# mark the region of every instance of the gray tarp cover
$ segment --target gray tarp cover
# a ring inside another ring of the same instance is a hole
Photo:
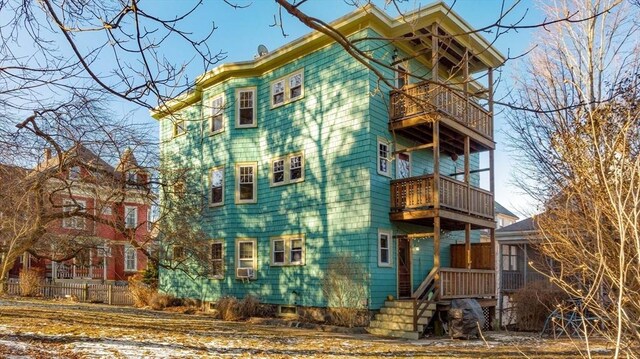
[[[449,324],[449,330],[451,338],[468,338],[471,336],[479,336],[479,328],[483,327],[485,323],[484,315],[480,304],[474,299],[456,299],[451,301],[450,308],[448,312]]]

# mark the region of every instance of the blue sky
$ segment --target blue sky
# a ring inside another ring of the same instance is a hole
[[[282,10],[282,20],[284,31],[288,36],[283,36],[281,28],[273,25],[275,18],[279,20],[277,4],[272,0],[228,0],[246,8],[235,8],[220,0],[205,0],[203,5],[182,24],[181,28],[193,32],[193,37],[198,39],[208,32],[213,23],[217,28],[207,43],[213,52],[221,51],[226,53],[226,57],[221,63],[251,60],[257,52],[258,45],[264,44],[269,50],[273,50],[310,32],[308,28]],[[514,165],[506,150],[504,132],[508,130],[498,107],[495,121],[497,146],[496,157],[496,199],[505,206],[524,215],[528,215],[535,211],[533,205],[510,184],[512,170]],[[494,23],[499,15],[503,0],[446,0],[448,4],[473,27],[480,28]],[[330,22],[355,10],[353,6],[342,0],[309,0],[300,7],[308,15]],[[499,37],[494,45],[504,54],[519,55],[531,47],[531,30],[516,32],[512,31]],[[143,0],[140,6],[166,19],[174,17],[185,12],[195,2],[191,1]],[[512,14],[505,19],[507,23],[522,20],[522,24],[532,24],[542,21],[542,16],[530,0],[506,0],[506,8],[517,5]],[[171,40],[160,51],[170,62],[179,65],[194,58],[194,51],[183,42]],[[111,107],[116,115],[130,115],[134,122],[157,125],[146,110],[114,98]],[[496,99],[510,87],[510,79],[516,60],[503,67],[503,75]],[[205,70],[202,64],[195,60],[187,68],[186,72],[190,83]],[[399,3],[403,11],[411,10],[432,3],[432,1],[407,0]],[[385,0],[373,0],[375,4],[393,16],[398,15],[393,6],[385,6]],[[31,49],[28,43],[20,42],[17,51],[28,55]],[[78,41],[88,49],[93,48],[91,41],[83,42],[83,34],[76,34]],[[59,37],[61,49],[72,55],[69,49],[63,48],[68,45]],[[103,74],[107,73],[112,65],[106,61]],[[491,40],[496,34],[482,34]],[[8,14],[0,12],[0,18]],[[365,0],[348,0],[354,2]]]
[[[288,36],[284,37],[280,27],[273,26],[275,17],[279,19],[277,6],[272,0],[258,0],[248,1],[236,0],[238,5],[249,5],[245,8],[234,8],[221,1],[208,1],[192,19],[194,33],[205,31],[212,22],[217,26],[209,42],[212,49],[226,52],[226,59],[222,62],[249,61],[257,52],[258,45],[264,44],[269,50],[273,50],[293,40],[310,32],[308,28],[290,16],[283,9],[282,20],[284,31]],[[495,118],[497,147],[496,156],[496,199],[507,207],[523,215],[529,215],[536,210],[529,200],[516,188],[510,184],[514,162],[506,151],[504,131],[508,131],[502,117],[499,113]],[[500,14],[501,0],[460,0],[446,2],[473,27],[478,28],[493,24]],[[310,0],[300,8],[309,15],[330,22],[354,10],[354,7],[341,0]],[[499,37],[495,45],[503,54],[519,55],[531,47],[531,31],[527,31],[512,31]],[[516,4],[515,12],[505,19],[507,23],[523,19],[523,24],[531,24],[543,20],[541,15],[530,0],[517,2],[506,0],[506,7]],[[169,1],[158,1],[159,11],[167,15],[174,14],[185,8],[178,3]],[[498,91],[503,91],[509,88],[510,70],[517,61],[512,61],[503,70],[502,82]],[[433,1],[409,1],[401,3],[403,11],[417,8]],[[189,69],[190,81],[202,73],[202,66],[194,66]],[[393,7],[385,6],[384,1],[373,1],[376,5],[395,16],[397,12]],[[139,110],[135,114],[137,120],[148,121],[148,116],[145,110]],[[176,51],[176,61],[187,60],[188,50],[184,52]],[[491,40],[496,34],[482,34]]]

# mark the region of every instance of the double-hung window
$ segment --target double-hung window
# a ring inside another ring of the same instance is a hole
[[[256,279],[257,259],[257,240],[253,238],[242,238],[236,240],[236,278],[243,279]]]
[[[136,228],[137,227],[138,219],[138,208],[135,206],[125,206],[125,228],[130,229]]]
[[[124,268],[125,272],[128,272],[137,271],[137,253],[136,249],[132,245],[128,244],[125,245]]]
[[[220,279],[224,277],[224,246],[222,240],[216,240],[210,243],[210,247],[211,269],[211,277]]]
[[[180,119],[176,119],[173,123],[173,136],[176,137],[186,133],[186,125],[184,120]]]
[[[257,203],[257,164],[255,163],[241,163],[236,165],[236,203]]]
[[[276,80],[271,83],[271,104],[272,108],[300,99],[304,96],[304,74],[302,69]]]
[[[68,178],[70,180],[76,180],[80,179],[81,170],[79,166],[74,166],[69,169]]]
[[[210,133],[214,134],[222,132],[224,129],[224,110],[225,108],[224,97],[221,95],[213,98],[210,103],[210,111],[211,116],[209,126],[210,124]]]
[[[404,86],[408,84],[408,73],[406,67],[402,65],[397,65],[396,68],[396,87],[399,89],[403,88]]]
[[[215,206],[224,205],[224,167],[220,166],[212,169],[210,173],[210,205]]]
[[[296,236],[276,237],[271,239],[271,265],[274,266],[297,265],[304,265],[304,236],[300,235],[294,235]]]
[[[390,232],[382,231],[378,231],[378,265],[382,267],[387,267],[391,266],[391,236]]]
[[[284,157],[274,159],[271,163],[271,185],[276,186],[290,183],[294,183],[304,181],[304,153],[296,153],[294,154],[290,154]]]
[[[236,112],[236,127],[241,128],[257,127],[256,114],[256,88],[247,88],[245,89],[238,89],[236,92],[236,101],[237,105]]]
[[[503,271],[520,271],[520,258],[519,249],[517,245],[512,245],[502,244],[502,267]]]
[[[390,167],[389,165],[391,152],[390,149],[390,144],[386,140],[378,139],[377,146],[377,170],[378,174],[384,175],[386,176],[390,176]]]
[[[72,212],[80,213],[84,213],[86,210],[86,201],[76,200],[63,200],[63,211],[66,213],[74,213]],[[65,216],[62,224],[63,228],[76,229],[85,229],[85,218],[80,216]]]

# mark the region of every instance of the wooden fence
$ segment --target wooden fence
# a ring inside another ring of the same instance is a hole
[[[471,269],[486,269],[493,270],[495,266],[493,249],[490,243],[471,243],[470,247],[471,253]],[[466,268],[466,251],[465,244],[452,244],[450,247],[451,267],[456,268]]]
[[[43,283],[38,286],[37,296],[47,298],[73,298],[81,302],[103,303],[113,305],[120,305],[129,306],[134,304],[133,297],[127,285],[123,286],[108,284],[69,283],[68,283]],[[10,282],[6,284],[6,293],[14,295],[20,295],[20,284],[17,282]]]

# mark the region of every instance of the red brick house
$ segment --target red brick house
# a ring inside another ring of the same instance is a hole
[[[147,260],[143,253],[132,246],[123,232],[133,233],[138,243],[149,243],[152,226],[151,215],[151,194],[149,188],[149,174],[139,167],[131,150],[126,150],[115,168],[84,146],[78,145],[71,152],[77,165],[68,166],[60,174],[48,180],[48,189],[53,205],[65,212],[79,211],[91,213],[101,219],[97,222],[80,216],[71,216],[51,222],[46,230],[50,235],[87,244],[71,259],[60,263],[36,258],[26,252],[16,264],[10,276],[17,277],[21,268],[42,268],[45,278],[58,282],[108,282],[124,281],[133,274],[146,268]],[[44,159],[35,169],[34,174],[59,165],[59,158],[46,151]]]

